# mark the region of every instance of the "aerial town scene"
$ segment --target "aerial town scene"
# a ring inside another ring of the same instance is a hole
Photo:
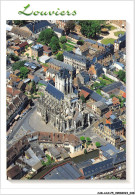
[[[126,180],[126,20],[6,20],[6,27],[6,117],[7,123],[6,127],[7,157],[7,171],[6,175],[8,180]]]

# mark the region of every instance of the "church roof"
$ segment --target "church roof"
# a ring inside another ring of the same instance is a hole
[[[62,99],[64,99],[64,94],[60,91],[54,87],[54,86],[49,83],[48,84],[45,90],[51,95],[56,98],[56,99],[60,101]]]

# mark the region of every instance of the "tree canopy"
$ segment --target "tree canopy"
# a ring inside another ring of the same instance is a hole
[[[73,20],[69,20],[64,27],[65,30],[67,34],[71,32],[69,31],[73,31],[75,27],[75,22]]]
[[[60,41],[62,44],[67,42],[67,40],[65,36],[61,36],[60,39]]]
[[[16,61],[18,61],[20,58],[14,54],[12,52],[10,55],[9,53],[9,58],[11,58],[11,60]]]
[[[85,103],[85,99],[84,95],[80,95],[82,96],[80,97],[82,101],[82,103]]]
[[[125,83],[126,81],[126,75],[125,71],[121,70],[119,70],[118,75],[119,79]]]
[[[50,44],[49,44],[51,48],[53,53],[57,52],[60,48],[59,41],[58,37],[54,36],[51,38]]]
[[[62,61],[64,60],[63,56],[64,55],[59,53],[57,56],[57,60]]]
[[[20,26],[24,24],[25,22],[25,20],[13,20],[15,25],[19,25]]]
[[[100,147],[101,146],[100,142],[96,142],[96,147]]]
[[[12,66],[13,71],[17,70],[21,70],[19,69],[25,65],[23,64],[27,61],[19,61],[15,62]]]
[[[49,29],[46,29],[42,31],[41,32],[39,35],[38,41],[44,44],[50,44],[51,40],[53,36],[57,37],[57,36],[52,29],[48,28]]]
[[[104,21],[102,20],[87,20],[83,21],[79,21],[79,25],[81,26],[81,33],[88,38],[95,38],[97,35],[98,34],[101,32],[101,24],[104,24]]]
[[[20,70],[20,77],[22,78],[26,78],[29,71],[26,67],[21,67]]]

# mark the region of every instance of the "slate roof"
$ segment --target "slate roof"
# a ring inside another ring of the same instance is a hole
[[[126,32],[125,34],[121,36],[116,40],[115,39],[115,43],[120,43],[126,40]]]
[[[68,36],[72,38],[77,40],[81,40],[81,36],[80,38],[76,33],[71,32],[73,33],[69,33]]]
[[[60,61],[53,58],[50,58],[48,62],[49,63],[53,64],[59,67],[67,69],[70,71],[74,71],[76,69],[74,67],[70,65]]]
[[[34,33],[36,33],[38,33],[36,32],[42,28],[47,27],[52,25],[46,20],[42,20],[40,21],[35,21],[34,23],[30,23],[26,25],[27,29],[28,27],[30,31]],[[33,24],[34,26],[34,32],[33,31]]]
[[[63,29],[57,28],[58,27],[53,27],[53,31],[56,32],[57,32],[62,34],[63,33]]]
[[[73,52],[69,52],[65,51],[62,53],[64,54],[62,55],[75,60],[86,64],[87,63],[89,62],[87,58],[84,56],[80,56],[82,55],[74,54]]]
[[[67,164],[60,166],[56,168],[46,175],[44,178],[48,180],[53,180],[57,179],[58,180],[62,180],[67,179],[65,180],[77,179],[82,176],[80,172],[72,165],[68,163]]]
[[[106,160],[92,165],[85,168],[83,168],[83,172],[85,177],[87,178],[101,173],[105,171],[107,171],[113,169],[113,158]]]
[[[113,156],[119,152],[121,151],[117,149],[116,150],[115,146],[111,145],[113,144],[108,143],[107,145],[103,146],[100,147],[101,152],[102,151],[103,156],[104,156],[108,159],[113,157],[111,156]]]
[[[56,99],[60,101],[60,100],[64,99],[64,94],[60,91],[54,87],[54,86],[49,83],[48,84],[45,90],[51,95],[56,98]]]
[[[87,92],[90,93],[90,97],[96,101],[100,101],[105,102],[106,101],[105,98],[104,98],[92,90],[86,87],[82,86],[79,88],[82,89]]]
[[[117,89],[121,89],[119,88],[123,85],[122,84],[121,82],[115,82],[111,84],[106,86],[103,88],[102,87],[102,91],[106,92],[106,93],[111,91],[117,88]]]
[[[63,68],[64,69],[59,70],[59,72],[57,73],[59,77],[65,79],[66,78],[70,78],[70,75],[68,70]]]
[[[112,124],[105,124],[105,126],[108,126],[111,130],[116,129],[118,129],[123,127],[122,122],[120,119],[114,119]]]
[[[113,163],[116,164],[122,163],[122,162],[126,161],[126,152],[124,151],[119,153],[118,153],[113,157],[114,159]]]

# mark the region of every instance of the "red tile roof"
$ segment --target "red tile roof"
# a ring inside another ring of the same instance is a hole
[[[112,98],[113,105],[115,105],[120,104],[119,99],[115,97]]]
[[[112,116],[112,111],[111,110],[105,114],[105,116],[107,119],[110,118],[111,114]]]
[[[124,98],[126,98],[126,93],[124,92],[122,96]]]
[[[29,44],[26,42],[22,42],[24,43],[19,44],[20,49],[21,48],[27,46]]]
[[[85,98],[89,96],[87,95],[91,94],[85,91],[86,90],[81,90],[80,92],[80,96],[82,96],[82,94]]]

